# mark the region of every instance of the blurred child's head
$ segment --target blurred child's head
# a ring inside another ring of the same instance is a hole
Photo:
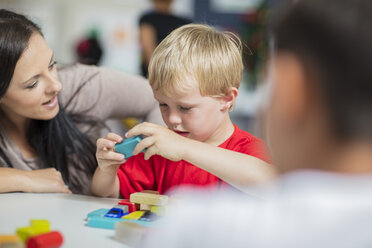
[[[159,101],[164,121],[171,130],[184,132],[181,134],[200,141],[208,141],[218,129],[222,127],[229,117],[228,110],[232,107],[237,95],[243,69],[239,39],[225,33],[218,32],[211,27],[205,25],[189,24],[175,30],[162,41],[155,50],[152,56],[149,67],[149,79],[155,98]]]
[[[337,147],[355,143],[372,143],[372,34],[371,30],[372,22],[372,0],[300,0],[288,8],[279,18],[275,30],[275,41],[276,45],[273,66],[274,83],[269,112],[269,131],[274,159],[285,170],[289,170],[299,166],[335,170],[340,168],[333,168],[332,162],[328,163],[328,168],[324,168],[324,161],[332,156]]]
[[[170,10],[171,5],[173,1],[174,0],[151,0],[151,1],[153,4],[156,11],[161,12],[169,12]]]

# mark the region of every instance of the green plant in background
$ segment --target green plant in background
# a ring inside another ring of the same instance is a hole
[[[257,7],[255,11],[252,11],[243,16],[243,27],[241,32],[241,36],[243,44],[243,59],[246,71],[244,76],[243,81],[247,82],[249,89],[254,89],[259,81],[262,74],[267,57],[268,49],[268,34],[267,29],[268,27],[269,5],[267,0],[263,0]]]

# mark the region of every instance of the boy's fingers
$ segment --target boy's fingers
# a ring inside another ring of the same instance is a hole
[[[119,143],[123,141],[123,139],[120,135],[110,132],[112,133],[108,133],[105,137],[106,139]]]
[[[97,144],[97,150],[104,150],[104,148],[113,149],[115,145],[115,142],[112,141],[105,138],[99,138],[97,141],[96,146]]]
[[[142,123],[134,127],[125,134],[126,138],[129,138],[133,136],[140,135],[151,136],[154,132],[156,126],[155,124],[144,122],[146,123]]]
[[[126,162],[126,160],[124,159],[120,161],[116,160],[105,160],[104,164],[105,163],[104,167],[108,167],[118,165],[120,165]]]
[[[132,153],[134,154],[132,155],[136,155],[141,152],[145,149],[150,147],[154,144],[155,140],[153,137],[154,136],[150,136],[148,137],[147,137],[137,144],[135,148]]]
[[[156,154],[156,147],[155,149],[153,145],[152,147],[151,147],[144,152],[145,154],[144,159],[146,160],[150,159],[150,157]]]
[[[117,164],[117,161],[121,161],[121,160],[125,159],[125,156],[122,154],[115,152],[111,151],[107,151],[101,150],[101,151],[97,153],[97,159],[110,160],[116,161]]]

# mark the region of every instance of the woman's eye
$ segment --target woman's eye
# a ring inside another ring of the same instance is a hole
[[[162,107],[167,107],[167,104],[160,103],[159,106]]]
[[[34,82],[30,85],[25,88],[27,89],[31,89],[35,87],[38,83],[38,81],[36,81]]]
[[[57,63],[55,60],[53,63],[49,65],[48,69],[50,70],[54,69],[54,68]]]

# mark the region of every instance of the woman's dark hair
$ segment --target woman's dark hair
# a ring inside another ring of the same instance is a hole
[[[275,45],[278,52],[286,51],[296,55],[304,64],[309,77],[315,77],[314,83],[324,99],[335,137],[345,140],[360,139],[372,140],[372,5],[372,0],[299,0],[283,9],[276,21],[274,32]]]
[[[92,127],[99,122],[93,118],[79,114],[79,113],[67,115],[65,109],[72,99],[64,106],[60,106],[60,110],[56,117],[50,120],[32,120],[29,128],[27,132],[27,137],[30,144],[36,152],[44,167],[53,167],[60,171],[66,184],[69,184],[71,191],[80,191],[78,182],[78,178],[72,178],[68,165],[72,165],[75,170],[85,173],[89,176],[92,176],[97,165],[95,157],[95,145],[88,137],[87,133],[82,133],[76,126],[83,123],[89,123]],[[22,15],[2,9],[0,9],[0,98],[4,96],[9,86],[17,62],[28,45],[31,36],[35,33],[42,35],[40,28],[34,23]],[[0,155],[8,164],[10,167],[14,167],[3,151],[1,151]],[[89,80],[89,79],[77,90],[79,91]],[[2,142],[5,137],[0,137]],[[76,96],[76,92],[72,97]]]

